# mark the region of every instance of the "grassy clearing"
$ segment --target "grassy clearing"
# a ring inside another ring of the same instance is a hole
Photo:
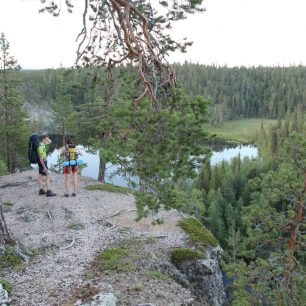
[[[108,183],[100,183],[96,184],[90,185],[84,187],[85,189],[90,190],[100,190],[109,192],[122,193],[124,194],[131,193],[131,190],[127,188],[110,184]]]
[[[277,120],[263,119],[244,119],[240,120],[225,121],[222,126],[218,127],[213,127],[207,126],[208,131],[218,137],[223,139],[228,140],[243,142],[250,142],[254,141],[257,132],[260,131],[261,125],[263,122],[263,125],[266,130],[273,124],[277,123]]]

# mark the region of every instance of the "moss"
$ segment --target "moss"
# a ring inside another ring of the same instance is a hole
[[[203,254],[198,251],[187,248],[177,248],[173,250],[171,254],[171,259],[172,263],[176,265],[178,267],[184,262],[203,258]]]
[[[155,243],[155,239],[150,238],[143,240],[133,238],[131,239],[123,240],[119,241],[116,245],[102,251],[96,258],[92,265],[92,270],[97,271],[103,271],[104,275],[108,271],[112,271],[123,272],[135,270],[140,265],[142,260],[146,258],[147,255],[145,249],[146,249],[145,245]]]
[[[68,229],[77,230],[81,230],[85,229],[85,226],[83,224],[79,223],[71,223],[70,225],[69,223]]]
[[[155,219],[152,223],[152,225],[160,225],[164,224],[164,220],[160,218]]]
[[[12,291],[13,287],[11,283],[2,278],[0,278],[0,282],[5,290],[10,294],[12,293]]]
[[[189,236],[194,242],[199,243],[204,246],[209,246],[209,245],[214,247],[218,245],[218,241],[217,240],[210,231],[203,226],[199,221],[194,218],[187,218],[182,220],[177,224],[189,235]]]
[[[99,269],[104,270],[114,270],[118,272],[122,272],[131,270],[133,267],[132,263],[129,262],[130,253],[128,248],[123,247],[115,247],[113,248],[107,249],[100,253],[100,254],[97,258],[97,259],[96,263]]]
[[[54,249],[58,248],[59,247],[55,244],[51,243],[50,244],[44,245],[37,248],[31,248],[29,249],[33,255],[30,257],[34,257],[38,255],[46,254],[48,252],[53,250]]]
[[[10,202],[3,202],[3,205],[6,206],[13,206],[14,204]]]
[[[19,266],[23,264],[22,258],[21,257],[14,254],[13,249],[12,247],[7,247],[5,251],[1,256],[0,254],[0,268],[4,268],[15,267]]]
[[[106,183],[99,183],[101,184],[88,185],[84,187],[85,189],[90,190],[100,190],[109,192],[122,193],[124,194],[131,193],[131,190],[127,188],[110,184]]]

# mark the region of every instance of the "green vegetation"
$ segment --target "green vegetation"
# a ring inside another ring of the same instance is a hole
[[[132,264],[127,262],[126,259],[128,258],[129,254],[129,250],[125,248],[121,247],[116,247],[118,248],[114,248],[108,249],[104,251],[99,255],[97,259],[99,260],[99,268],[102,269],[110,270],[114,270],[118,272],[121,272],[129,270],[132,268]]]
[[[0,159],[0,176],[8,174],[7,168],[4,162]]]
[[[81,223],[71,223],[68,225],[68,229],[77,230],[82,230],[86,227]]]
[[[14,254],[13,247],[8,246],[2,255],[0,255],[0,269],[7,268],[22,266],[23,262],[21,258],[21,257]]]
[[[180,221],[179,221],[178,225],[188,234],[190,238],[193,242],[198,243],[204,246],[209,246],[209,245],[214,247],[217,246],[218,242],[211,232],[202,225],[199,221],[194,218],[187,218]]]
[[[280,118],[284,119],[287,114],[291,114],[299,104],[304,103],[306,95],[306,88],[302,85],[304,81],[306,70],[306,66],[288,67],[253,67],[249,68],[243,67],[220,67],[186,63],[174,65],[174,69],[177,73],[178,82],[182,85],[189,96],[201,95],[211,99],[210,123],[215,126],[221,125],[226,120],[253,118],[276,119]]]
[[[106,162],[120,163],[120,173],[130,178],[137,178],[136,201],[139,217],[143,217],[162,208],[176,208],[196,217],[183,220],[180,224],[197,246],[217,245],[217,240],[224,250],[225,269],[235,278],[230,302],[235,305],[257,301],[262,304],[294,305],[294,301],[305,302],[305,271],[305,208],[304,171],[306,162],[304,113],[306,92],[304,84],[306,67],[244,68],[211,67],[187,64],[175,66],[179,83],[183,85],[185,91],[165,92],[165,98],[157,101],[143,100],[136,105],[130,106],[140,91],[134,76],[124,68],[115,70],[115,88],[106,82],[90,82],[94,69],[90,67],[79,70],[18,71],[24,82],[22,90],[26,100],[44,104],[47,109],[51,105],[59,125],[51,127],[65,135],[68,131],[76,135],[76,141],[87,146],[94,151],[99,150],[101,163],[99,179],[103,182]],[[261,158],[254,160],[235,158],[229,163],[225,162],[212,166],[203,156],[209,151],[202,145],[207,138],[208,131],[220,137],[236,141],[254,141],[260,150]],[[136,254],[131,246],[124,244],[101,254],[96,263],[97,267],[119,271],[133,268],[141,254]],[[0,175],[8,170],[12,172],[13,158],[2,147],[0,154]],[[101,190],[115,192],[130,193],[128,189],[107,184],[88,185],[87,190]],[[61,100],[68,102],[71,115],[61,118],[62,110]],[[11,101],[1,101],[1,108],[18,107],[18,103],[11,96]],[[106,71],[97,71],[96,80],[106,80]],[[185,251],[177,257],[187,258],[193,256]],[[3,119],[0,134],[4,137],[6,129]]]
[[[11,283],[6,280],[2,278],[0,278],[0,284],[2,284],[3,288],[10,294],[12,293],[13,287]]]
[[[162,272],[158,270],[152,270],[147,273],[149,279],[153,279],[157,278],[155,279],[167,280],[171,279],[171,276],[169,274]]]
[[[97,258],[95,264],[96,267],[100,270],[113,270],[119,272],[123,272],[127,271],[132,270],[134,266],[133,265],[130,261],[131,250],[127,248],[123,247],[117,247],[115,248],[107,249],[102,252]]]
[[[146,254],[144,250],[146,244],[150,244],[154,243],[155,239],[150,238],[145,240],[134,239],[124,240],[120,241],[116,246],[103,250],[96,258],[90,270],[96,272],[108,270],[119,272],[130,271],[136,269],[138,264],[141,260],[145,258]]]
[[[277,120],[260,119],[256,119],[246,119],[236,120],[224,121],[222,125],[218,126],[206,126],[209,132],[218,137],[227,140],[235,141],[240,142],[244,142],[248,143],[256,140],[258,133],[261,129],[262,125],[266,130],[273,124],[277,123]]]
[[[28,130],[25,122],[27,114],[24,108],[24,101],[20,93],[20,87],[21,85],[18,72],[20,68],[13,56],[10,53],[10,46],[3,32],[0,36],[0,144],[0,160],[5,162],[5,167],[1,161],[0,166],[0,175],[5,173],[5,168],[11,173],[15,172],[26,164],[26,155],[23,153],[26,152]]]
[[[50,244],[46,244],[48,245],[41,246],[37,248],[31,248],[30,251],[32,253],[31,258],[36,257],[34,256],[44,254],[46,253],[59,247],[55,244],[51,243]]]
[[[6,206],[10,207],[14,205],[13,203],[9,202],[4,202],[2,203],[5,207]]]
[[[176,265],[178,267],[180,267],[182,263],[187,262],[185,261],[190,261],[199,259],[203,259],[203,254],[198,251],[187,248],[175,248],[171,253],[171,259],[172,263]]]
[[[2,204],[2,209],[4,213],[10,212],[12,211],[12,207],[14,204],[10,202],[5,202],[3,203]]]
[[[118,186],[112,184],[106,183],[97,183],[99,184],[88,185],[84,187],[85,189],[90,190],[98,190],[110,192],[121,193],[125,194],[133,192],[129,189],[124,187]]]

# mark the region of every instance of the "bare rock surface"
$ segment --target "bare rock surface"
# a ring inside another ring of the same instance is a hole
[[[64,197],[64,175],[52,173],[52,190],[57,193],[56,197],[39,196],[37,184],[37,170],[31,170],[11,175],[0,177],[0,194],[2,203],[8,203],[10,208],[5,213],[7,224],[12,236],[36,254],[25,268],[19,269],[10,269],[3,271],[1,276],[13,284],[12,305],[21,306],[71,305],[92,304],[84,298],[85,295],[93,297],[100,295],[114,294],[117,305],[153,305],[158,306],[173,305],[195,305],[191,291],[170,278],[155,277],[154,271],[160,262],[169,261],[169,253],[172,248],[185,245],[187,240],[186,234],[175,225],[182,215],[176,211],[161,212],[161,216],[166,221],[162,225],[152,225],[153,218],[149,218],[136,223],[134,220],[136,215],[134,198],[132,194],[125,194],[85,190],[84,186],[97,182],[89,178],[79,176],[79,191],[76,197]],[[99,253],[104,250],[115,246],[123,240],[128,241],[141,241],[135,244],[136,252],[140,254],[135,260],[134,269],[123,272],[106,271],[95,275],[95,268],[92,264]]]

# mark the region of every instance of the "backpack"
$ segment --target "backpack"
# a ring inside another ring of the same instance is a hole
[[[38,163],[39,159],[39,157],[37,151],[38,147],[40,143],[39,134],[35,133],[29,137],[28,152],[28,158],[30,163],[34,164]]]
[[[76,160],[77,158],[77,149],[75,144],[68,144],[66,147],[66,155],[65,153],[66,160],[70,161],[72,160]]]

